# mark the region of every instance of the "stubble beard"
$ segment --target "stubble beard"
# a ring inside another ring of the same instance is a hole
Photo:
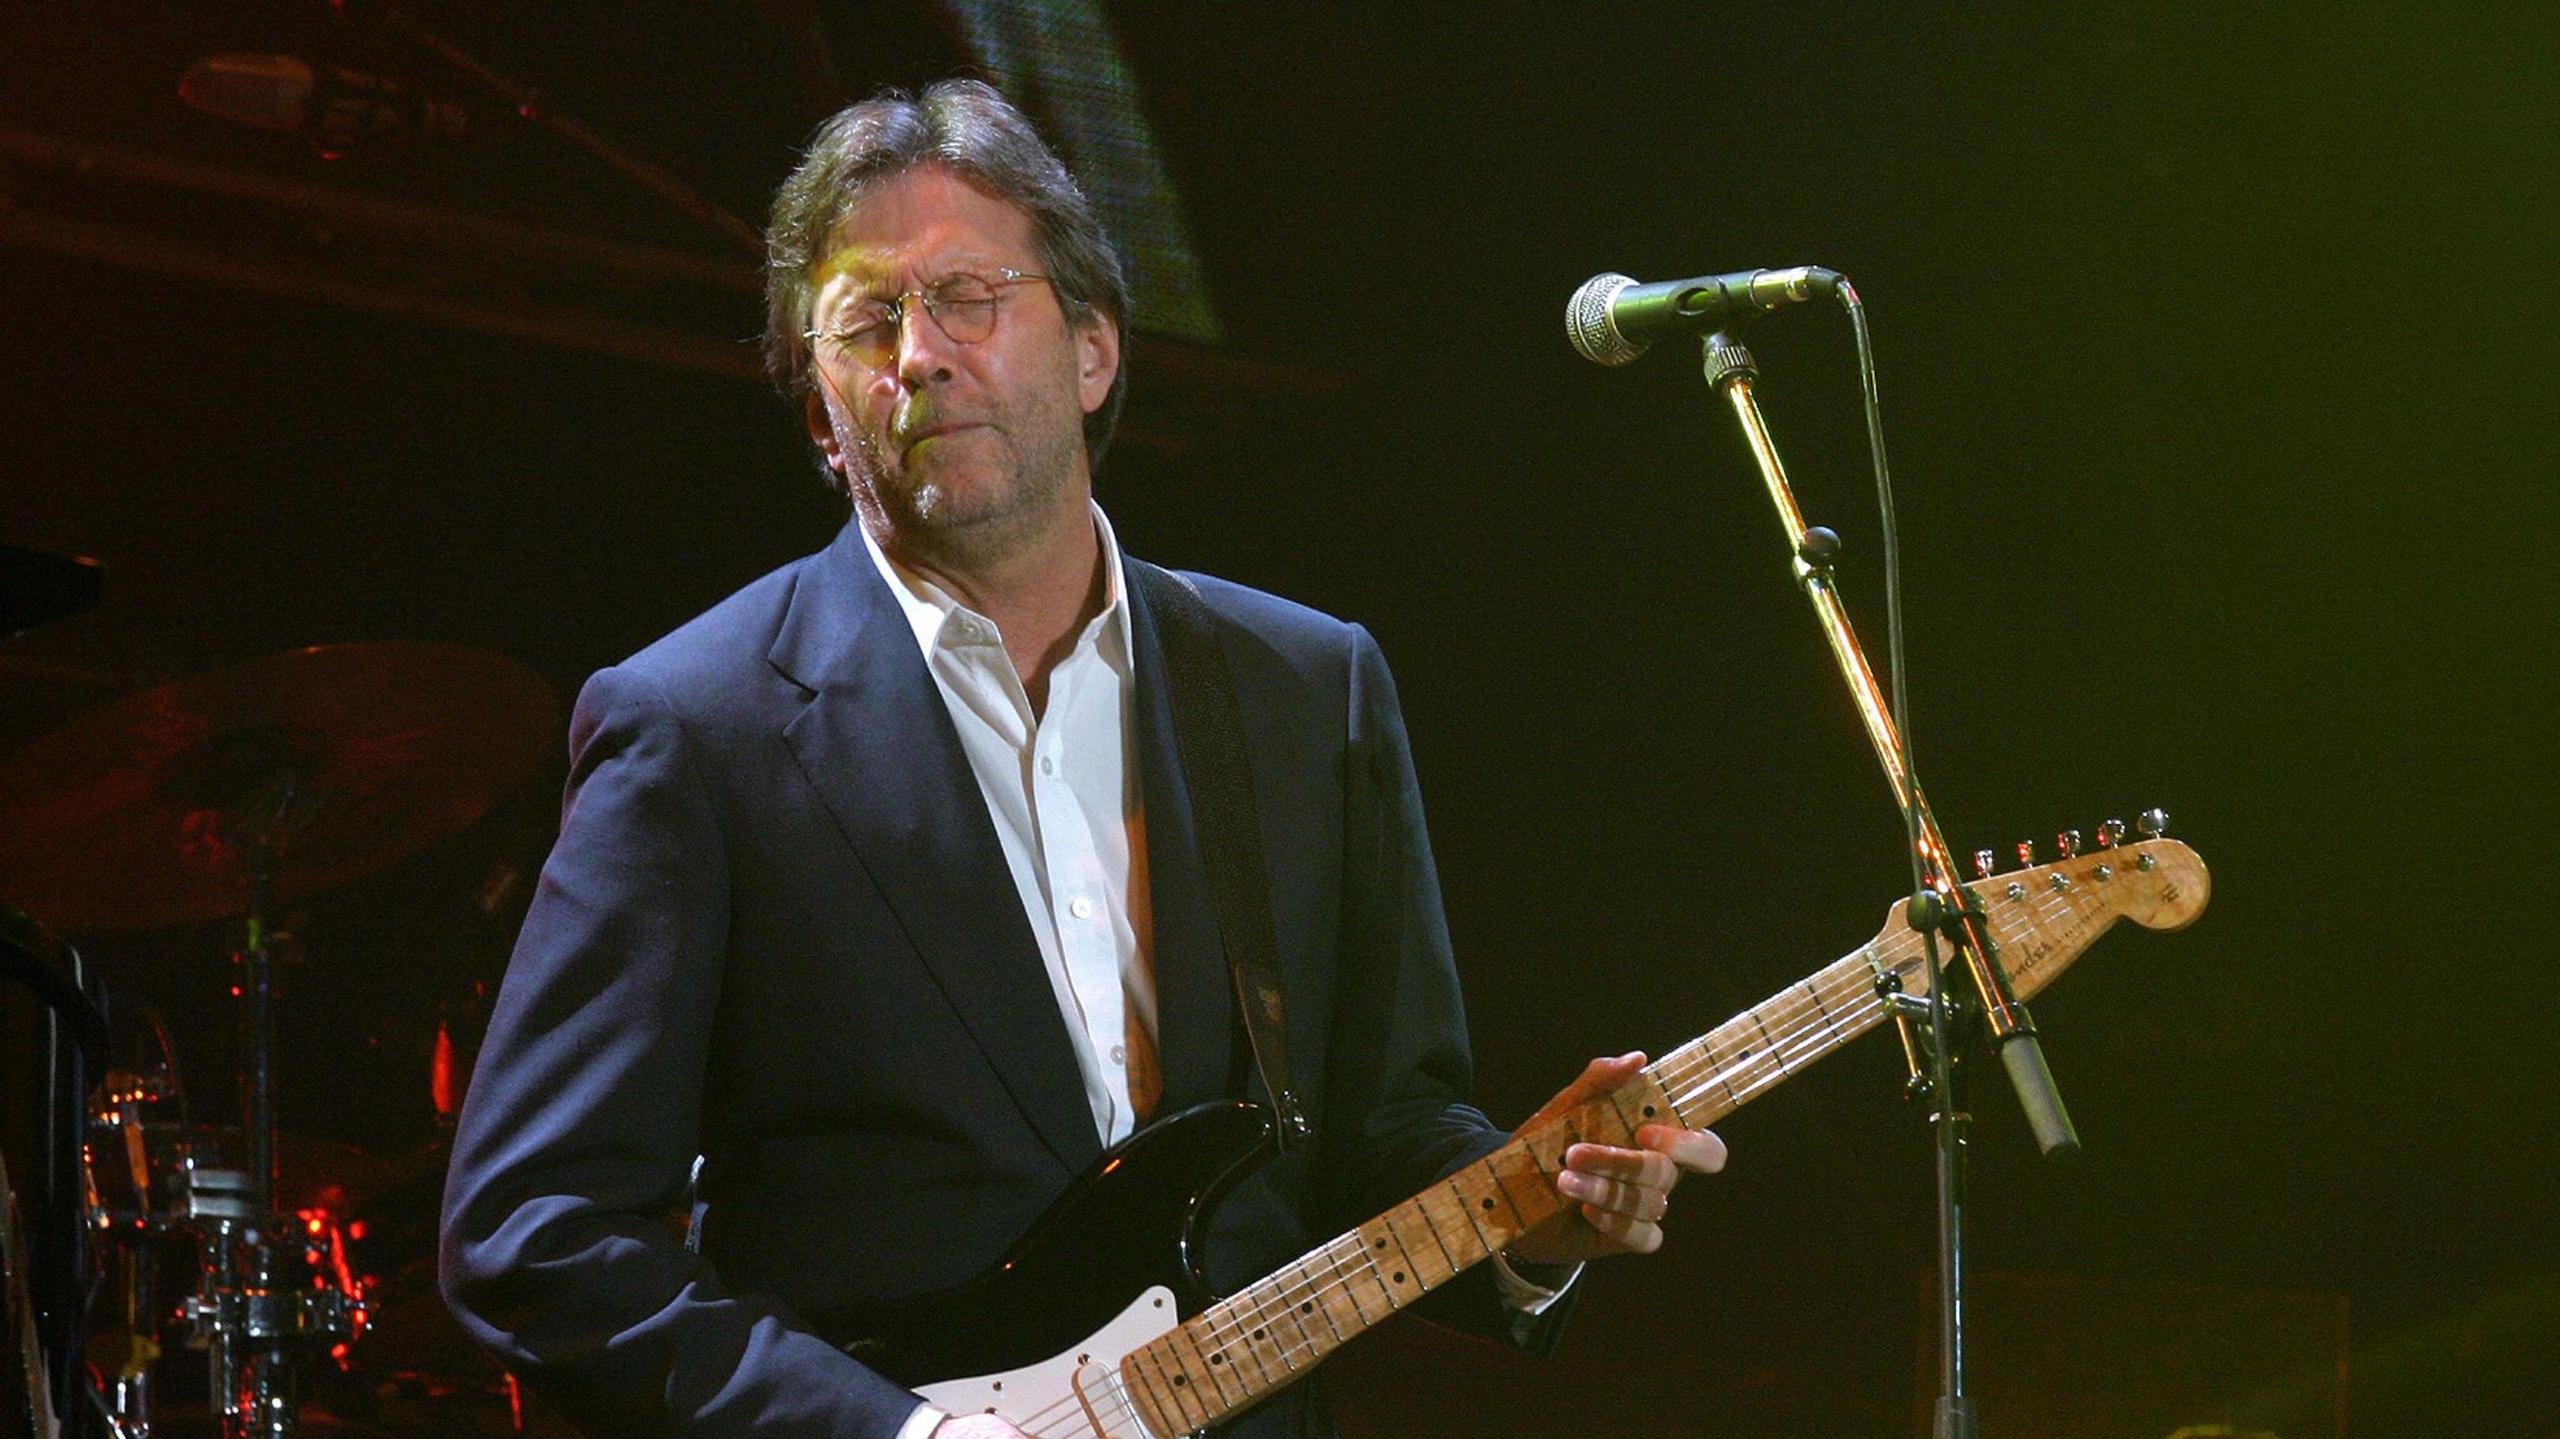
[[[864,521],[887,548],[909,548],[948,561],[980,566],[1009,557],[1046,536],[1070,490],[1083,443],[1080,410],[1070,402],[1065,409],[1076,420],[1060,425],[1049,414],[1055,405],[1027,404],[987,415],[985,428],[961,432],[958,442],[992,452],[976,457],[971,476],[952,475],[948,484],[901,461],[888,444],[849,424],[839,425],[839,449],[846,459],[848,486]],[[936,439],[924,443],[937,448],[951,441]],[[927,456],[931,468],[939,468],[939,456]]]

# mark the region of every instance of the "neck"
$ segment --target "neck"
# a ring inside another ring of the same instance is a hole
[[[960,603],[994,621],[1036,714],[1044,710],[1048,676],[1072,649],[1077,635],[1108,601],[1109,582],[1089,501],[1060,508],[1055,520],[1037,535],[1019,536],[1017,542],[981,552],[968,546],[932,542],[949,537],[901,535],[880,524],[871,529],[883,552],[902,567],[933,582]]]

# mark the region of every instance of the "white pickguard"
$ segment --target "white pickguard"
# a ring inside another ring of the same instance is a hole
[[[1173,1294],[1159,1285],[1143,1292],[1119,1315],[1077,1345],[1031,1365],[996,1374],[948,1380],[920,1387],[916,1392],[932,1405],[954,1416],[991,1412],[1035,1435],[1093,1435],[1108,1439],[1157,1439],[1135,1413],[1120,1386],[1118,1364],[1131,1350],[1173,1328],[1179,1317]]]

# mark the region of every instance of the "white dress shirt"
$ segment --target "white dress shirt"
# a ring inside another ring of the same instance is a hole
[[[1161,1091],[1143,805],[1136,784],[1133,644],[1116,537],[1098,507],[1093,510],[1107,578],[1106,604],[1050,673],[1045,710],[1036,717],[995,622],[961,604],[938,585],[891,562],[865,530],[864,543],[913,630],[973,772],[1037,944],[1083,1078],[1098,1137],[1106,1147],[1125,1139],[1150,1114]]]
[[[1036,716],[995,622],[963,605],[938,585],[890,560],[865,528],[863,543],[914,634],[970,764],[1031,927],[1078,1063],[1099,1138],[1106,1146],[1120,1142],[1151,1115],[1161,1091],[1143,802],[1136,783],[1134,649],[1119,548],[1108,520],[1097,505],[1092,509],[1108,587],[1105,605],[1050,674],[1046,709]],[[1526,1318],[1541,1312],[1562,1293],[1524,1280],[1497,1256],[1495,1278],[1505,1303]],[[897,1439],[925,1439],[946,1415],[923,1403],[902,1426]]]

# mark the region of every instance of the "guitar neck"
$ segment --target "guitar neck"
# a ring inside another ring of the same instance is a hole
[[[1648,1123],[1705,1128],[1884,1020],[1884,976],[1905,994],[1926,994],[1929,984],[1923,937],[1904,924],[1899,901],[1876,936],[1858,949],[1665,1055],[1618,1089],[1519,1134],[1499,1150],[1129,1352],[1120,1369],[1124,1387],[1147,1424],[1159,1435],[1187,1434],[1237,1414],[1298,1378],[1337,1348],[1562,1211],[1555,1183],[1566,1148],[1582,1141],[1627,1147]],[[2022,1000],[2044,987],[2120,916],[2153,928],[2183,927],[2201,909],[2210,885],[2195,853],[2173,840],[2159,839],[2031,869],[1972,887],[2012,988]]]
[[[1664,1056],[1614,1092],[1517,1136],[1504,1147],[1216,1304],[1127,1356],[1123,1380],[1148,1423],[1160,1434],[1186,1433],[1222,1421],[1286,1386],[1340,1346],[1562,1211],[1554,1182],[1565,1150],[1575,1142],[1633,1145],[1637,1128],[1656,1122],[1703,1128],[1881,1020],[1874,976],[1897,961],[1859,950]],[[1920,966],[1915,942],[1909,965]]]

